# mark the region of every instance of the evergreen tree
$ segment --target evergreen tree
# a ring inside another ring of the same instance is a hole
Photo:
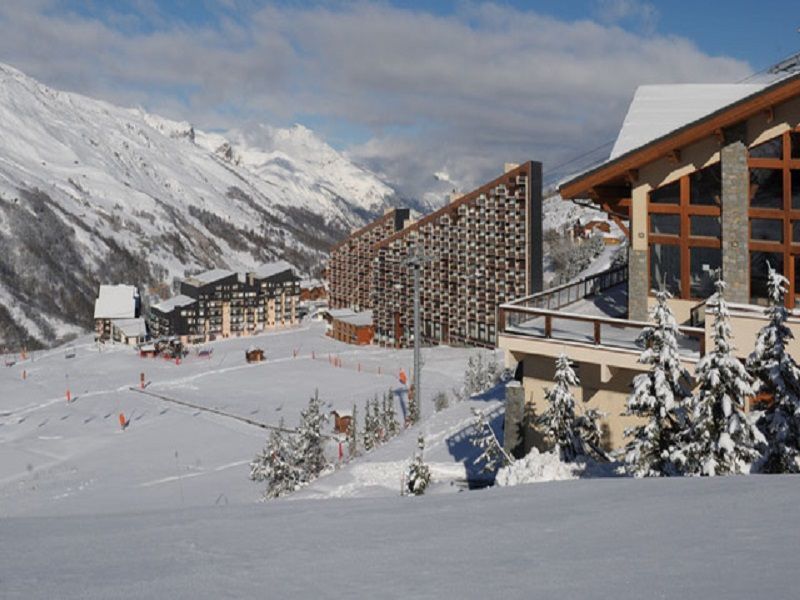
[[[577,457],[589,455],[591,449],[599,453],[599,430],[598,415],[596,411],[587,411],[584,416],[575,415],[575,402],[570,387],[579,385],[579,381],[566,355],[562,353],[557,359],[553,388],[546,390],[545,397],[547,404],[545,411],[536,419],[536,423],[544,427],[546,434],[554,444],[559,453],[560,459],[565,462],[573,462]]]
[[[355,402],[352,411],[351,420],[347,432],[348,456],[352,458],[358,455],[358,438],[357,415],[357,408]]]
[[[733,354],[729,311],[724,296],[725,283],[719,279],[716,283],[717,310],[714,319],[714,349],[703,357],[697,365],[695,376],[699,387],[692,397],[688,415],[691,421],[685,449],[686,469],[689,473],[709,476],[740,473],[761,455],[757,448],[764,443],[763,436],[751,422],[745,411],[745,398],[753,395],[752,378],[747,372],[744,366]]]
[[[313,480],[327,467],[327,461],[324,454],[324,439],[322,434],[323,426],[326,420],[326,416],[322,411],[322,404],[317,390],[314,396],[310,399],[307,408],[301,412],[301,421],[296,440],[295,449],[297,463],[302,469],[305,482]]]
[[[471,439],[474,446],[482,451],[481,455],[475,460],[475,464],[482,464],[481,471],[485,473],[492,473],[497,471],[501,467],[507,466],[514,461],[512,457],[508,455],[499,442],[494,432],[488,422],[484,413],[473,408],[472,412],[476,419],[473,425],[474,435]]]
[[[250,479],[254,481],[267,481],[267,487],[264,495],[265,499],[272,499],[291,492],[295,490],[300,486],[303,479],[301,469],[296,463],[291,441],[286,439],[283,432],[279,429],[273,429],[264,450],[258,454],[250,464]],[[283,428],[283,419],[278,427]]]
[[[440,391],[433,397],[434,408],[437,413],[449,407],[449,400],[447,395],[445,391]]]
[[[666,303],[671,296],[665,289],[656,293],[657,303],[650,312],[653,324],[644,329],[637,341],[645,347],[639,358],[639,362],[650,367],[648,372],[635,376],[633,384],[633,390],[628,399],[626,415],[634,415],[648,420],[645,424],[625,430],[626,435],[633,437],[626,447],[625,460],[628,471],[637,477],[648,476],[676,475],[680,473],[680,438],[685,426],[684,404],[690,393],[686,386],[690,376],[680,362],[677,339],[678,328],[674,315]]]
[[[386,439],[396,436],[399,431],[399,425],[397,418],[393,393],[391,389],[383,395],[383,417],[384,427],[386,434]]]
[[[379,445],[385,441],[386,432],[383,411],[377,393],[376,393],[373,399],[372,404],[375,446]]]
[[[363,448],[368,452],[372,450],[375,446],[376,428],[376,424],[374,421],[373,412],[371,408],[371,401],[367,400],[365,404],[365,413],[363,434]]]
[[[408,492],[413,495],[422,495],[430,484],[431,478],[431,473],[430,468],[423,462],[424,442],[424,438],[421,433],[418,437],[418,450],[411,462],[408,469],[406,480]]]
[[[786,348],[786,343],[794,337],[786,323],[789,315],[784,305],[784,297],[788,287],[788,280],[768,265],[769,273],[768,287],[770,304],[767,311],[768,321],[758,334],[754,351],[748,358],[747,367],[756,380],[756,391],[771,397],[771,402],[758,423],[767,440],[767,448],[762,470],[772,473],[800,473],[800,368]]]

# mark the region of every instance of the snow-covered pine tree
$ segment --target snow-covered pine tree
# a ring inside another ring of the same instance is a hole
[[[295,449],[298,466],[302,469],[305,482],[311,481],[319,475],[328,464],[324,453],[324,439],[322,433],[324,424],[327,416],[322,412],[322,403],[316,390],[314,396],[310,398],[307,408],[301,412],[301,420],[296,439]]]
[[[362,443],[365,451],[368,452],[372,450],[375,446],[375,441],[377,425],[374,420],[373,413],[371,406],[371,401],[367,400],[365,404],[365,410],[364,425]]]
[[[302,483],[302,472],[296,463],[291,441],[287,439],[282,431],[284,424],[282,419],[278,428],[273,430],[263,451],[258,454],[250,464],[250,479],[254,481],[267,481],[267,487],[264,495],[264,499],[272,499],[296,490]]]
[[[599,452],[598,437],[599,428],[596,411],[589,411],[580,417],[575,414],[575,400],[569,387],[579,385],[579,381],[566,354],[562,353],[557,359],[554,380],[554,386],[545,393],[546,408],[542,414],[536,419],[536,423],[544,427],[545,433],[550,439],[559,453],[560,460],[571,463],[581,456],[588,456],[591,450]]]
[[[418,422],[420,418],[420,405],[419,400],[417,397],[417,393],[413,385],[409,388],[408,401],[408,405],[407,424],[414,424]]]
[[[482,473],[495,473],[499,468],[504,467],[514,462],[513,458],[507,453],[506,453],[488,422],[484,413],[474,408],[473,407],[472,412],[475,417],[473,425],[474,434],[471,441],[474,446],[482,451],[481,455],[475,460],[475,464],[480,464]]]
[[[769,307],[767,311],[768,321],[758,334],[754,350],[748,358],[747,367],[756,380],[756,391],[769,396],[772,400],[757,424],[766,437],[767,447],[762,470],[771,473],[800,473],[800,369],[786,347],[787,342],[794,337],[786,323],[789,315],[784,303],[784,297],[788,287],[788,280],[768,265],[768,275]]]
[[[382,407],[377,392],[372,400],[373,422],[375,425],[375,430],[374,434],[375,440],[375,445],[379,445],[385,441],[386,437],[386,432]]]
[[[351,416],[351,420],[347,432],[348,457],[352,458],[358,455],[358,437],[357,414],[357,408],[356,403],[354,403]]]
[[[731,338],[730,314],[724,296],[725,283],[720,279],[716,283],[716,297],[717,307],[713,326],[714,348],[699,361],[695,373],[698,388],[691,398],[688,413],[691,425],[686,431],[687,438],[685,442],[686,472],[693,474],[710,476],[741,473],[761,455],[758,448],[764,444],[764,439],[745,411],[746,398],[753,395],[752,379],[741,362],[733,353]]]
[[[633,384],[633,390],[627,401],[626,415],[633,415],[647,419],[645,424],[626,430],[625,435],[632,437],[626,447],[625,461],[628,471],[636,477],[680,475],[680,440],[685,428],[685,401],[691,395],[686,385],[689,380],[689,374],[680,362],[677,338],[679,332],[675,318],[667,303],[671,295],[667,290],[656,292],[657,303],[651,311],[652,324],[641,333],[637,341],[645,347],[637,361],[650,367],[648,372],[635,376]]]
[[[421,433],[418,437],[418,451],[410,463],[406,477],[406,483],[408,492],[413,495],[422,495],[430,484],[431,478],[431,472],[429,466],[425,464],[423,459],[424,445],[424,438]]]
[[[386,439],[389,439],[397,435],[399,428],[395,407],[395,402],[391,388],[388,392],[384,393],[383,400],[383,420]]]

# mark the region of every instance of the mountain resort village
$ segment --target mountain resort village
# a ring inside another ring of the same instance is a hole
[[[800,52],[775,13],[756,24],[753,6],[736,0],[720,15],[706,7],[640,0],[589,0],[573,3],[320,3],[176,3],[160,0],[150,3],[10,3],[0,14],[0,181],[0,598],[617,598],[796,598],[800,476]],[[705,36],[676,17],[687,13],[722,30]],[[723,33],[744,30],[747,21],[758,44]]]

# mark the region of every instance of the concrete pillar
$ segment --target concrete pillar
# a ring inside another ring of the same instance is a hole
[[[749,173],[747,163],[748,153],[746,143],[746,125],[744,122],[723,131],[724,144],[721,149],[722,205],[722,264],[723,278],[727,284],[726,295],[729,302],[749,303],[749,264],[748,241],[749,234],[748,219]]]
[[[522,445],[523,440],[520,435],[520,426],[524,417],[524,408],[525,400],[524,389],[521,383],[517,381],[512,381],[506,384],[505,393],[504,445],[504,449],[510,454],[514,454],[515,450]]]
[[[648,317],[647,301],[649,292],[648,235],[647,202],[651,187],[645,184],[635,185],[632,191],[632,200],[630,226],[631,244],[629,252],[628,295],[628,318],[632,320],[646,321]]]

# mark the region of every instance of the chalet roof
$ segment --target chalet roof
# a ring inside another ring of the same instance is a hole
[[[176,308],[180,308],[191,305],[196,302],[196,300],[186,295],[178,295],[152,306],[152,308],[158,310],[163,313],[167,313],[171,312]]]
[[[134,286],[133,285],[101,285],[99,289],[99,293],[95,303],[94,319],[109,319],[132,318],[136,317],[136,308],[139,295],[138,289]]]
[[[336,317],[337,320],[356,326],[369,326],[373,324],[373,313],[370,309],[366,311],[358,312],[351,315],[340,317]]]
[[[135,318],[133,319],[118,319],[113,321],[113,327],[117,329],[126,337],[140,337],[146,335],[146,331],[145,320],[142,318]]]
[[[791,75],[765,85],[756,84],[655,86],[642,86],[634,97],[616,143],[608,160],[573,177],[559,186],[560,194],[566,199],[586,197],[594,187],[623,182],[625,174],[683,147],[743,121],[760,112],[800,95],[800,73]]]
[[[187,278],[184,281],[189,284],[195,286],[207,285],[237,274],[235,272],[224,269],[212,269]]]
[[[343,308],[341,309],[330,309],[326,310],[327,314],[333,318],[337,319],[341,319],[352,316],[357,313],[351,309],[347,308]]]
[[[616,141],[611,151],[609,161],[636,149],[685,125],[701,118],[763,89],[765,84],[679,84],[677,85],[643,85],[636,90]]]
[[[285,261],[276,261],[269,263],[263,264],[252,272],[253,276],[259,279],[263,279],[289,271],[294,275],[294,267],[289,263]]]

